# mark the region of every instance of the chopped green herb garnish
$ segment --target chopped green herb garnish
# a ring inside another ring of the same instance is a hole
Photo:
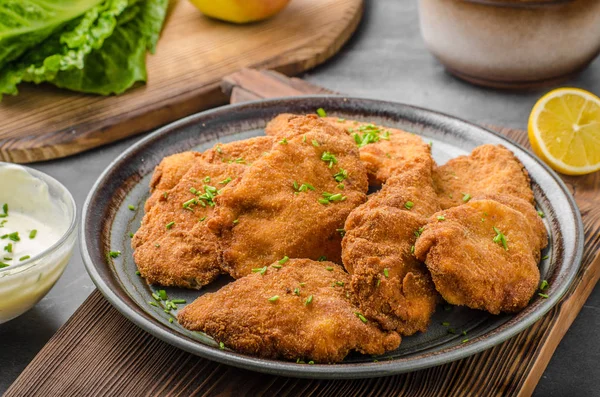
[[[141,274],[139,270],[134,273],[139,276],[141,275]]]
[[[414,207],[414,203],[411,201],[407,201],[404,205],[406,209],[410,210],[411,209]]]
[[[2,235],[4,236],[0,237],[1,239],[5,239],[7,238],[14,242],[16,242],[20,241],[19,233],[17,232],[13,232],[13,233]]]
[[[265,274],[267,270],[267,266],[265,266],[261,268],[253,268],[252,271],[254,273],[261,273],[259,274],[263,275]]]
[[[329,200],[323,198],[319,198],[318,201],[320,203],[324,205],[325,205],[329,204]]]
[[[164,199],[167,199],[168,197],[168,192],[164,192],[163,195]]]
[[[466,338],[462,340],[462,343],[465,343],[469,341],[469,340],[470,339]]]
[[[149,304],[155,307],[159,307],[157,303],[153,301],[148,301],[148,305]]]
[[[540,259],[545,260],[549,259],[549,255],[546,255],[544,256]]]
[[[157,293],[153,292],[151,295],[156,301],[160,301],[161,300],[160,297]]]
[[[415,245],[412,245],[410,249],[410,252],[413,253],[415,252]]]
[[[162,289],[161,289],[157,291],[158,296],[163,300],[167,300],[168,298],[166,291]]]
[[[329,168],[333,168],[331,167],[338,162],[336,157],[331,153],[326,151],[327,152],[323,152],[321,159],[322,160],[329,163]]]
[[[319,117],[327,117],[327,113],[326,112],[323,108],[320,108],[316,110],[317,115],[319,115]]]
[[[437,220],[441,220],[439,221],[445,220],[445,216],[441,215],[439,215],[438,217],[437,215]]]
[[[231,222],[234,224],[234,225],[239,223],[239,219],[236,219]]]
[[[199,222],[205,221],[204,220],[208,217],[205,216],[201,218],[200,217]]]
[[[539,289],[543,291],[546,290],[549,286],[549,282],[548,284],[547,280],[543,280],[539,288]]]
[[[319,202],[323,204],[327,204],[330,202],[341,201],[345,201],[346,199],[347,198],[340,193],[336,193],[334,194],[326,192],[323,192],[322,195],[325,199],[327,201],[326,203],[322,201],[324,199],[319,199]]]
[[[281,269],[282,267],[282,266],[278,264],[274,264],[270,266],[277,269]]]
[[[341,123],[345,122],[347,120],[344,118],[338,118],[337,121]]]
[[[133,232],[129,232],[129,237],[132,238],[134,237],[134,233]]]
[[[493,227],[493,229],[496,233],[496,235],[493,239],[493,242],[501,244],[504,248],[506,250],[508,250],[506,237],[497,227]]]
[[[381,282],[381,279],[378,278],[376,283],[376,287],[379,287]]]
[[[319,142],[317,140],[313,139],[312,142],[313,146],[318,147],[320,146]]]
[[[293,291],[294,295],[299,295],[300,293],[300,292],[299,288],[295,288]]]
[[[344,237],[346,233],[345,229],[336,229],[336,231],[341,235],[339,236]]]
[[[279,140],[279,144],[288,144],[287,138],[283,138],[280,142]]]
[[[542,293],[538,293],[539,296],[545,299],[549,298],[549,295]]]
[[[129,206],[128,204],[128,209],[132,211],[135,211],[136,207],[135,206],[130,204]]]
[[[343,184],[338,184],[337,187],[338,189],[343,190],[345,189],[345,185]]]
[[[310,365],[314,365],[314,360],[313,362],[312,360],[307,363]]]
[[[467,331],[465,330],[463,330],[461,334],[464,336],[468,335],[467,334]]]
[[[420,237],[420,236],[424,230],[424,227],[422,227],[420,228],[414,232],[414,233],[417,238]]]
[[[344,286],[344,282],[338,281],[336,281],[335,284],[339,286]]]
[[[13,258],[8,257],[4,257],[3,260],[5,260],[9,261],[13,259]]]
[[[325,261],[327,260],[326,256],[320,256],[318,259],[318,261],[323,262],[321,261]]]
[[[219,145],[216,146],[216,151],[221,154],[222,152],[221,146]]]
[[[26,255],[24,256],[20,258],[19,257],[19,261],[24,261],[31,258],[31,256],[30,255]]]
[[[170,322],[168,323],[173,323],[174,321],[174,320],[171,316],[168,321]]]
[[[166,226],[166,229],[171,229],[175,224],[175,222],[171,221],[173,222],[169,222]]]
[[[2,208],[3,210],[3,214],[6,216],[8,216],[8,205],[9,204],[5,203]]]
[[[211,177],[209,176],[207,176],[203,179],[204,183],[210,183],[211,181]]]
[[[306,141],[306,135],[303,135],[303,140],[302,138],[304,144]]]
[[[446,327],[449,327],[450,325],[450,323],[448,322],[442,322],[441,324]]]
[[[225,185],[232,181],[232,179],[233,178],[229,177],[225,179],[224,180],[219,182],[219,184],[221,184]]]
[[[334,178],[337,182],[341,182],[348,178],[348,171],[340,168],[338,173],[334,174]]]
[[[282,259],[278,260],[278,263],[281,265],[285,264],[289,259],[289,257],[288,256],[284,256]]]
[[[467,202],[472,198],[470,194],[468,193],[462,193],[463,195],[462,200],[463,202]]]
[[[324,268],[328,271],[332,271],[335,269],[331,266],[328,266]]]
[[[4,251],[9,252],[7,253],[12,253],[13,249],[13,245],[14,244],[10,243],[8,244],[4,247]]]
[[[112,258],[116,258],[120,256],[121,255],[121,251],[111,251],[110,250],[109,255]]]
[[[4,268],[10,266],[10,265],[3,262],[0,262],[0,268]]]
[[[303,287],[307,284],[304,282],[302,282],[298,284],[302,287]]]
[[[155,244],[156,249],[157,248],[160,248],[160,244],[156,243],[158,244]]]
[[[172,303],[177,304],[182,304],[186,303],[186,300],[184,299],[175,299],[171,300]]]
[[[226,349],[225,348],[225,346],[223,342],[219,342],[219,348],[222,350]]]
[[[368,321],[361,313],[357,312],[355,312],[355,314],[363,323],[367,323]]]
[[[544,218],[545,216],[544,212],[540,210],[538,210],[537,213],[541,218]]]
[[[0,227],[4,227],[5,223],[6,225],[7,220],[3,220],[1,221],[0,222]]]
[[[311,304],[313,300],[313,295],[311,295],[305,300],[304,304],[307,305]]]
[[[389,273],[388,268],[384,268],[383,272],[385,277],[387,278],[389,277]]]
[[[277,295],[275,295],[273,296],[269,298],[268,297],[268,301],[273,302],[277,301],[279,298],[279,296]]]

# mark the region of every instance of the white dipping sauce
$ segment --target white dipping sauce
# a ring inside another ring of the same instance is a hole
[[[45,182],[33,176],[23,167],[7,164],[0,164],[0,324],[19,315],[30,308],[42,298],[60,277],[71,255],[76,236],[72,232],[68,239],[59,247],[50,252],[46,252],[58,243],[68,230],[74,215],[61,199],[52,197]],[[7,214],[3,209],[5,203],[7,207]],[[30,233],[35,230],[35,237]]]

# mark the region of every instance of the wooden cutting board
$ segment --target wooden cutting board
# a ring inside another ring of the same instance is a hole
[[[146,395],[275,396],[408,396],[412,397],[522,396],[531,395],[558,344],[574,320],[600,277],[600,172],[580,177],[563,177],[581,210],[585,232],[585,245],[582,265],[571,287],[559,304],[526,331],[486,351],[452,363],[416,372],[375,379],[351,380],[307,380],[260,374],[227,366],[194,356],[162,342],[134,325],[109,304],[98,291],[94,292],[39,353],[6,393],[4,397],[25,396],[84,395]],[[245,70],[226,79],[223,86],[234,102],[265,97],[329,92],[298,79],[290,79],[276,73]],[[521,144],[528,146],[526,131],[494,127],[498,131]]]
[[[186,0],[175,0],[173,4],[155,54],[147,59],[149,82],[119,96],[105,97],[81,94],[55,88],[47,84],[42,86],[23,85],[17,97],[5,96],[0,105],[0,161],[23,163],[53,159],[77,153],[146,131],[199,111],[227,103],[227,98],[220,92],[219,83],[223,77],[245,67],[263,67],[277,70],[289,75],[298,74],[323,62],[335,54],[354,32],[362,16],[363,0],[293,0],[285,10],[270,20],[247,25],[234,25],[206,18]]]

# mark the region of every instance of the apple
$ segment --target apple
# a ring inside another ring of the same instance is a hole
[[[217,19],[240,24],[258,21],[268,18],[278,13],[288,4],[290,0],[190,0],[199,10],[207,16]]]

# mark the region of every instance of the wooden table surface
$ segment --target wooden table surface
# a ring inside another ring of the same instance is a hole
[[[419,33],[417,2],[410,0],[367,0],[365,19],[357,34],[336,59],[302,77],[316,84],[351,95],[398,101],[434,109],[473,121],[519,128],[524,128],[531,107],[544,90],[518,94],[477,88],[455,79],[444,73],[442,68],[425,49]],[[84,269],[78,251],[74,256],[65,274],[51,293],[33,309],[21,317],[0,326],[0,394],[7,388],[44,344],[69,317],[94,288]],[[600,286],[596,288],[555,353],[535,392],[535,396],[596,396],[600,387],[600,339],[597,335],[600,324]],[[34,167],[59,179],[70,189],[80,207],[93,183],[106,166],[126,148],[140,138],[135,138],[70,158],[51,162],[35,164]],[[582,75],[564,84],[584,88],[600,94],[600,60],[598,59]]]

